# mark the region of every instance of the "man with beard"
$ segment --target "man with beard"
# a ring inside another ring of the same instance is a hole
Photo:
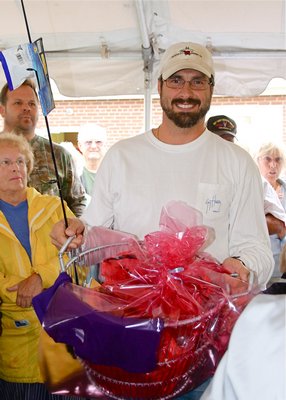
[[[39,110],[39,101],[34,83],[30,80],[25,80],[21,86],[11,92],[5,83],[0,93],[0,113],[4,120],[4,130],[8,132],[13,131],[18,134],[22,134],[29,142],[32,148],[35,160],[34,167],[29,179],[29,186],[36,188],[41,194],[59,195],[59,191],[55,171],[49,140],[40,136],[35,133]],[[68,205],[75,215],[80,216],[86,205],[86,200],[84,188],[77,173],[70,153],[58,144],[54,144],[54,152],[57,163],[59,177],[62,194]]]
[[[158,90],[163,111],[162,123],[156,128],[144,133],[116,143],[106,154],[98,170],[91,201],[81,219],[69,219],[69,227],[65,229],[63,222],[57,223],[51,233],[52,242],[60,248],[67,238],[75,234],[71,247],[76,247],[82,242],[85,225],[101,225],[137,235],[140,240],[150,232],[157,231],[162,208],[170,201],[179,200],[187,203],[202,213],[204,224],[214,228],[216,238],[205,250],[220,261],[229,272],[237,274],[242,281],[247,282],[251,275],[249,270],[256,272],[260,286],[264,288],[271,275],[273,268],[273,264],[263,207],[263,193],[260,175],[254,162],[248,153],[238,146],[232,146],[205,128],[205,117],[210,107],[214,84],[214,69],[210,52],[203,46],[190,42],[172,45],[163,55],[159,69]],[[182,397],[189,400],[199,399],[205,387],[204,384]]]
[[[229,271],[237,273],[242,280],[247,281],[249,277],[249,270],[256,272],[260,284],[263,288],[272,274],[273,263],[263,209],[263,195],[260,175],[255,164],[249,154],[238,146],[231,146],[206,129],[205,118],[210,106],[214,85],[214,70],[211,54],[206,48],[198,44],[186,42],[172,45],[164,54],[159,67],[158,90],[163,111],[162,123],[158,127],[139,135],[118,142],[108,150],[98,170],[91,201],[81,219],[73,219],[69,221],[69,227],[65,230],[64,225],[60,223],[55,226],[51,234],[52,242],[60,248],[67,237],[76,234],[70,247],[77,247],[81,242],[85,225],[100,225],[135,234],[140,240],[147,234],[157,230],[162,207],[172,200],[183,201],[202,212],[204,224],[214,228],[216,235],[214,242],[207,247],[207,251],[219,260]]]

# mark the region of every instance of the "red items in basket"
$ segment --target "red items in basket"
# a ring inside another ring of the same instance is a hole
[[[134,399],[168,399],[193,389],[213,374],[218,363],[226,349],[232,328],[241,311],[253,296],[256,290],[249,290],[247,284],[233,277],[214,259],[201,250],[214,239],[214,232],[201,224],[201,215],[184,203],[172,202],[162,212],[160,231],[146,235],[143,242],[135,242],[129,235],[124,238],[124,234],[119,233],[118,242],[123,243],[125,239],[131,243],[129,251],[119,251],[110,257],[103,257],[101,263],[102,287],[105,293],[117,299],[121,299],[124,305],[121,310],[124,317],[161,318],[165,322],[160,341],[157,367],[152,371],[145,373],[132,373],[114,366],[102,366],[82,361],[90,378],[102,392],[113,398]],[[100,230],[108,236],[107,230],[93,227],[95,235],[91,231],[86,242],[86,247],[93,247],[93,237],[97,238],[96,244],[107,244],[98,241]],[[113,230],[112,235],[115,244],[116,234]],[[236,287],[236,292],[232,293],[231,287]],[[95,259],[90,261],[100,261],[94,253]]]

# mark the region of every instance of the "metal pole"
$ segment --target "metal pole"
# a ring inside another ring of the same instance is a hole
[[[58,170],[55,156],[53,144],[50,131],[49,124],[47,116],[44,116],[46,126],[48,134],[49,143],[50,145],[52,158],[54,166],[57,184],[59,192],[59,197],[60,197],[63,214],[66,228],[68,227],[68,222],[63,198],[62,194],[62,190],[59,178]],[[30,36],[30,31],[27,18],[24,4],[24,0],[21,0],[21,2],[25,23],[27,32],[29,40],[29,43],[32,43],[31,34]],[[39,88],[39,81],[37,73],[37,71],[34,71],[36,75],[38,86]]]
[[[151,128],[152,114],[152,100],[151,96],[152,92],[152,82],[153,60],[153,50],[150,41],[147,28],[144,12],[143,4],[142,0],[136,0],[135,2],[136,6],[139,25],[141,33],[142,43],[142,56],[144,64],[144,69],[143,67],[144,75],[144,116],[145,130],[149,130]]]

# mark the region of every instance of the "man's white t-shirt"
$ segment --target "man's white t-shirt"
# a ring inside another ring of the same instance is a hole
[[[241,148],[220,138],[207,130],[197,139],[185,145],[170,145],[162,142],[155,138],[151,131],[117,142],[106,154],[98,170],[91,201],[81,218],[91,226],[101,225],[134,234],[141,239],[148,233],[159,230],[159,221],[162,207],[170,201],[178,200],[183,201],[200,211],[203,216],[203,224],[215,228],[216,240],[205,250],[221,262],[229,256],[240,256],[247,266],[258,274],[259,280],[262,284],[266,283],[272,274],[273,261],[263,208],[263,192],[260,174],[257,167],[249,154]]]

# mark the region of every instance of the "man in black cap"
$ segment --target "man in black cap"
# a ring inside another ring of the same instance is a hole
[[[212,132],[218,135],[224,139],[231,142],[234,142],[235,137],[236,139],[237,128],[236,124],[234,120],[224,115],[218,115],[209,118],[207,124],[207,129]]]
[[[276,235],[281,240],[285,237],[286,231],[286,214],[275,191],[267,180],[262,177],[263,188],[264,192],[264,211],[266,219],[269,235]],[[222,138],[233,143],[236,136],[237,128],[235,121],[224,115],[219,115],[208,118],[207,125],[208,130],[218,135]],[[276,267],[273,273],[272,278],[276,279],[282,275],[279,268],[279,263],[276,256]]]

